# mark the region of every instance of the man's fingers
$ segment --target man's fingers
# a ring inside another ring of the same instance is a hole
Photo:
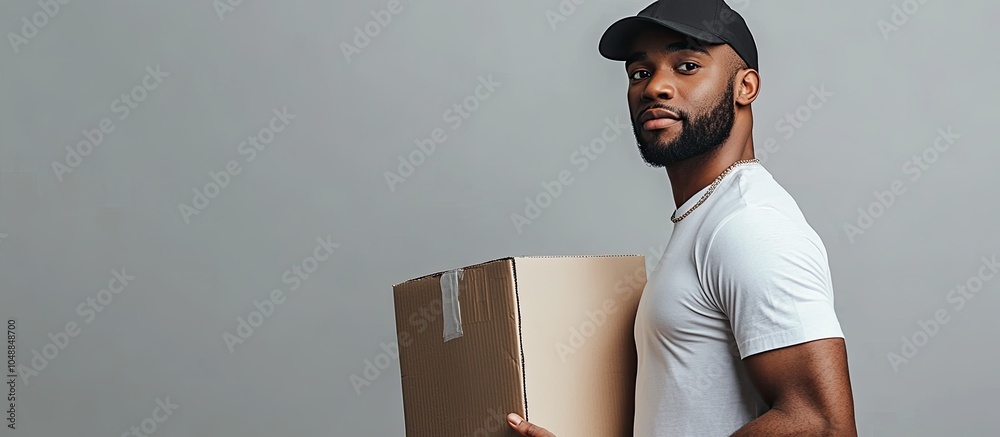
[[[510,413],[507,418],[510,426],[523,436],[530,437],[555,437],[552,433],[541,427],[524,420],[518,415],[514,413]]]

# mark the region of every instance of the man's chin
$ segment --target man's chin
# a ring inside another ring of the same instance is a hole
[[[664,167],[673,163],[668,150],[670,146],[669,143],[655,142],[643,142],[639,144],[639,151],[644,161],[651,167]]]

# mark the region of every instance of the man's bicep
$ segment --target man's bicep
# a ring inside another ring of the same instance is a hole
[[[776,409],[799,420],[819,422],[820,426],[838,429],[854,428],[854,412],[845,341],[841,338],[826,338],[751,355],[743,360],[747,373],[757,390],[772,409]]]

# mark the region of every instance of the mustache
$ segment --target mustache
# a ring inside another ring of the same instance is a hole
[[[680,121],[686,121],[689,117],[687,112],[679,108],[671,106],[661,103],[653,103],[649,105],[641,108],[633,119],[633,123],[637,121],[640,116],[646,111],[653,108],[657,108],[667,110],[672,112],[678,116]]]

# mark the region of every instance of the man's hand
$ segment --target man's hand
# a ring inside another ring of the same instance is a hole
[[[510,413],[507,417],[509,425],[521,435],[528,437],[555,437],[555,435],[543,428],[524,420],[518,415],[514,413]]]

